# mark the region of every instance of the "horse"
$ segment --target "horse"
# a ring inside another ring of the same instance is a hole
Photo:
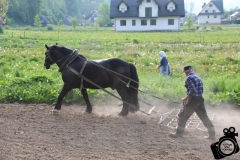
[[[85,112],[90,113],[92,112],[92,106],[89,100],[88,96],[87,89],[102,89],[106,92],[105,88],[111,88],[112,90],[116,89],[120,97],[119,99],[123,101],[123,106],[121,111],[118,115],[122,116],[126,116],[129,112],[135,112],[139,110],[138,95],[139,80],[136,68],[133,64],[118,58],[114,58],[95,60],[90,60],[81,55],[77,50],[73,50],[63,46],[57,45],[58,44],[49,46],[45,44],[46,51],[45,54],[45,60],[44,65],[46,69],[50,69],[50,66],[56,63],[59,68],[59,72],[61,72],[64,84],[60,93],[57,98],[57,102],[53,110],[57,112],[61,110],[62,101],[64,97],[70,90],[74,89],[79,88],[84,100],[85,100],[87,106]]]

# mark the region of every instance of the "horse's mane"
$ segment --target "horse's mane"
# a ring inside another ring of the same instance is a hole
[[[51,49],[57,48],[62,50],[66,50],[71,53],[72,51],[73,53],[73,50],[64,46],[58,45],[53,45],[52,44]],[[83,55],[78,52],[78,53],[82,58],[87,59],[87,58],[83,56]]]

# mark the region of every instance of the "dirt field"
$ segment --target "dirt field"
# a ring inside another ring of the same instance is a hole
[[[0,104],[0,160],[19,160],[23,159],[40,160],[56,159],[61,160],[103,159],[118,159],[137,160],[144,159],[148,160],[163,159],[171,160],[180,159],[184,160],[189,159],[200,159],[209,160],[214,159],[210,146],[213,141],[207,140],[202,137],[207,133],[197,129],[186,130],[183,138],[173,139],[167,135],[174,130],[173,129],[157,123],[161,115],[154,113],[148,116],[140,112],[134,114],[130,114],[126,117],[122,117],[116,116],[121,109],[119,106],[94,106],[93,113],[89,114],[84,112],[85,106],[70,105],[70,106],[63,105],[60,114],[51,114],[52,106],[46,105]],[[234,126],[239,133],[240,128],[240,114],[239,110],[234,110],[227,106],[223,106],[219,109],[207,107],[207,111],[215,112],[215,117],[213,121],[217,131],[217,142],[223,135],[222,129]],[[239,152],[223,159],[240,159],[240,152]],[[165,111],[170,110],[168,108],[160,107],[156,110]],[[140,108],[147,112],[149,108]],[[238,136],[236,140],[240,143]]]

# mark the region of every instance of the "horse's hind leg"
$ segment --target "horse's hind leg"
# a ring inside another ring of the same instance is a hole
[[[54,110],[60,110],[61,108],[62,101],[64,97],[72,88],[66,84],[64,82],[64,85],[58,97],[57,103],[56,104]]]
[[[86,89],[82,89],[81,92],[85,101],[87,105],[86,112],[91,113],[92,111],[92,106],[89,100],[87,90]]]
[[[116,89],[119,95],[121,96],[122,100],[128,103],[129,103],[128,100],[128,95],[129,97],[126,86],[121,86]],[[127,105],[127,104],[123,102],[123,106],[122,111],[117,115],[121,116],[125,116],[128,115],[129,109],[129,105]]]

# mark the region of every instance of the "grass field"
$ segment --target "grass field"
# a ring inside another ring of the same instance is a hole
[[[217,104],[223,102],[227,102],[240,105],[240,66],[240,26],[236,25],[230,25],[228,26],[207,26],[205,31],[201,32],[193,31],[189,31],[184,28],[179,32],[114,32],[113,28],[87,27],[79,27],[75,30],[71,27],[62,27],[59,32],[55,27],[53,31],[49,31],[45,28],[38,29],[29,27],[23,28],[6,28],[0,36],[0,99],[2,102],[37,103],[54,103],[59,92],[62,86],[61,74],[57,72],[57,67],[55,64],[51,70],[46,70],[43,66],[45,49],[44,44],[50,45],[57,43],[73,49],[78,49],[81,54],[90,59],[96,59],[116,57],[126,60],[135,64],[139,75],[141,89],[168,100],[180,102],[180,99],[185,96],[185,89],[184,84],[185,76],[182,71],[183,65],[192,65],[196,73],[202,77],[205,89],[204,96],[206,100],[213,104]],[[161,77],[157,68],[159,61],[158,51],[165,50],[173,73],[173,77]],[[65,99],[65,102],[72,103],[79,103],[82,99],[77,89],[69,93]],[[89,90],[90,97],[97,101],[109,96],[101,91]]]

